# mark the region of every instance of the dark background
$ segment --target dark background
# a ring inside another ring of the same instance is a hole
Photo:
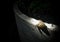
[[[13,10],[13,5],[16,0],[8,0],[8,7],[9,19],[9,26],[8,31],[9,41],[13,41],[20,42],[20,41],[17,28],[15,18]]]
[[[13,11],[13,5],[16,0],[8,0],[8,7],[9,19],[10,22],[8,23],[10,24],[8,30],[8,34],[10,42],[11,41],[15,41],[20,42],[20,38],[19,37],[17,28],[15,18],[14,14],[15,15]],[[57,1],[52,1],[53,5],[54,14],[52,14],[52,15],[54,19],[56,25],[57,23],[58,27],[60,23],[60,19],[59,10],[59,2]],[[55,38],[56,36],[55,40],[56,42],[60,41],[60,32],[59,31],[54,34],[56,34]],[[57,2],[58,2],[58,3],[57,4]],[[60,29],[59,28],[59,30],[60,30]]]

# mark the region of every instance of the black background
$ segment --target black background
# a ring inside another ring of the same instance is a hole
[[[13,41],[20,42],[20,41],[17,29],[15,18],[13,10],[13,5],[16,0],[8,0],[8,7],[9,19],[9,26],[8,31],[9,41]]]
[[[15,18],[13,10],[13,5],[16,0],[8,0],[8,7],[9,19],[10,22],[9,23],[8,34],[9,34],[8,37],[9,35],[9,40],[14,41],[20,42],[20,38],[19,37],[17,28]],[[59,11],[59,2],[57,1],[52,1],[53,4],[54,14],[52,14],[53,17],[56,23],[54,24],[57,24],[59,27],[60,22],[60,18]],[[56,42],[60,41],[60,32],[58,32],[60,31],[56,32],[56,36],[54,37],[56,37],[54,41]]]

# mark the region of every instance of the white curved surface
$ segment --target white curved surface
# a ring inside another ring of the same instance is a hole
[[[51,36],[46,35],[43,31],[40,30],[39,32],[38,28],[35,26],[39,22],[35,23],[37,20],[34,19],[27,16],[21,13],[18,9],[16,5],[14,6],[15,18],[16,18],[16,23],[17,23],[18,31],[22,42],[49,42],[50,39],[51,39]],[[53,28],[51,27],[51,24],[45,23],[46,26],[47,26],[48,28],[51,29],[51,30],[48,30],[51,31]],[[34,22],[33,22],[34,21]],[[52,28],[52,29],[51,28]],[[42,33],[41,33],[42,32]],[[51,35],[52,35],[52,34]]]

